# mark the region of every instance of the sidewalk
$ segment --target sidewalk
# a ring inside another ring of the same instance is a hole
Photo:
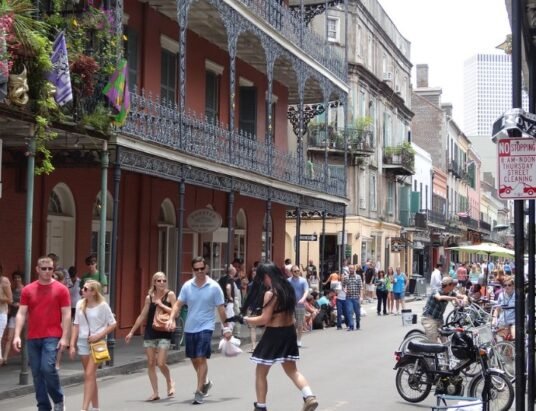
[[[132,373],[138,370],[146,368],[146,358],[143,346],[143,336],[134,336],[129,344],[125,343],[124,339],[117,339],[114,351],[114,366],[105,366],[97,371],[97,377],[101,377],[113,375],[128,374]],[[14,357],[10,357],[8,365],[0,367],[0,400],[29,394],[34,392],[30,369],[28,367],[28,385],[19,385],[19,381],[21,366],[21,355]],[[79,357],[72,361],[69,357],[68,353],[64,353],[61,365],[60,374],[60,378],[62,386],[77,384],[83,382],[83,369]],[[168,356],[168,364],[173,364],[185,360],[185,356],[184,347],[180,347],[180,350],[170,350]],[[243,327],[240,333],[242,344],[246,346],[250,341],[249,331],[247,327]],[[220,329],[217,324],[214,334],[212,349],[216,353],[220,339]]]

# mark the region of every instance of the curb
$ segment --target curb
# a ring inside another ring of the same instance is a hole
[[[131,374],[139,370],[147,368],[147,362],[145,358],[125,363],[127,364],[117,365],[106,367],[97,370],[97,378],[119,375],[126,375]],[[34,393],[35,392],[33,384],[19,386],[0,392],[0,401]],[[62,387],[83,383],[84,375],[81,370],[71,375],[60,376],[60,382]],[[178,351],[169,351],[168,356],[167,364],[174,364],[186,360],[184,348],[182,348]],[[214,339],[211,347],[213,353],[218,352],[219,338],[216,340]],[[250,337],[241,337],[242,344],[250,343]]]

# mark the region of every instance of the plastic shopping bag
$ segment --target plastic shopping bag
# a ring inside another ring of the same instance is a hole
[[[219,345],[219,349],[222,353],[224,355],[228,357],[233,357],[239,355],[243,351],[239,348],[241,341],[234,337],[227,339],[224,336],[220,341]]]

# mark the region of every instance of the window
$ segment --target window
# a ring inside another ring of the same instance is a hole
[[[255,87],[245,86],[241,86],[239,89],[239,130],[250,134],[252,139],[256,134],[256,124],[257,102],[257,91]]]
[[[220,76],[212,71],[207,71],[205,77],[206,81],[205,86],[205,115],[209,123],[216,123],[219,118],[219,96]]]
[[[361,170],[359,177],[359,183],[358,187],[359,197],[359,205],[360,209],[366,209],[366,184],[365,186],[366,179],[365,172]]]
[[[387,199],[386,208],[387,214],[391,216],[392,215],[394,214],[394,203],[395,197],[394,199],[395,188],[395,184],[392,180],[387,183]]]
[[[367,52],[367,64],[368,68],[372,70],[373,66],[373,46],[372,35],[369,35],[368,37]]]
[[[363,90],[360,91],[359,101],[359,105],[360,117],[363,118],[366,116],[366,98],[365,91]]]
[[[356,31],[356,55],[357,59],[361,59],[363,57],[363,53],[362,34],[362,28],[359,24],[358,27]]]
[[[377,178],[375,174],[371,174],[370,179],[370,186],[369,191],[370,189],[370,210],[372,211],[376,211],[377,209],[377,199],[376,195],[377,191]]]
[[[392,127],[391,122],[391,116],[388,112],[384,112],[384,147],[390,147],[393,145],[391,131]]]
[[[328,17],[327,24],[327,35],[328,41],[333,42],[339,42],[339,20],[338,18]]]
[[[137,83],[137,79],[139,58],[139,54],[138,50],[139,44],[138,33],[133,29],[126,26],[124,28],[124,32],[126,36],[126,40],[124,43],[124,55],[127,60],[128,74],[128,86],[131,91],[136,87]]]
[[[177,58],[176,54],[166,49],[161,49],[161,89],[160,93],[162,98],[169,102],[175,103],[176,99],[176,87],[177,65]]]

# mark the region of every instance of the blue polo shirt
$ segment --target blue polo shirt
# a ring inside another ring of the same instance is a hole
[[[186,319],[184,332],[195,333],[205,330],[214,330],[215,326],[215,311],[217,307],[224,304],[224,297],[221,288],[217,282],[208,277],[202,287],[196,286],[195,279],[191,279],[186,282],[181,289],[179,296],[179,300],[188,305],[188,314]]]
[[[306,291],[308,291],[309,287],[307,281],[302,277],[295,277],[293,276],[288,279],[289,282],[292,286],[295,292],[296,298],[296,303],[299,307],[305,305],[302,303],[298,303],[298,302],[303,296]]]

